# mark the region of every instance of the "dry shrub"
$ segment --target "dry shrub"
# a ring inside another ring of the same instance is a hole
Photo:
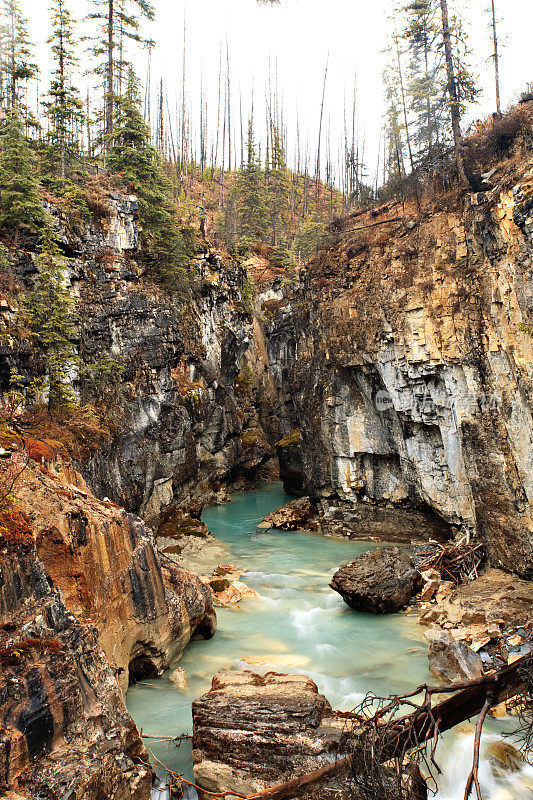
[[[47,639],[28,638],[20,641],[6,643],[0,647],[0,665],[4,668],[21,665],[29,656],[36,655],[40,656],[45,651],[52,653],[57,653],[61,648],[61,644],[59,640],[55,638]]]
[[[66,458],[71,457],[78,460],[85,460],[99,447],[110,440],[112,432],[110,423],[103,421],[95,407],[90,405],[71,408],[51,414],[45,405],[36,405],[32,411],[30,426],[28,432],[28,440],[37,455],[41,449],[45,460],[50,460],[44,452],[54,451],[54,457],[58,456]]]
[[[110,208],[108,200],[108,193],[109,189],[99,177],[95,176],[91,176],[86,179],[86,204],[93,217],[94,221],[99,222],[110,217]]]
[[[485,124],[484,129],[468,139],[465,144],[465,152],[470,167],[482,171],[495,162],[511,155],[516,145],[523,140],[523,136],[531,127],[531,121],[523,106],[513,109],[502,117],[496,115]]]
[[[30,548],[34,545],[34,541],[28,517],[16,505],[10,495],[2,499],[0,503],[0,547],[6,543],[14,546],[18,549],[26,549]],[[0,484],[3,486],[6,479],[5,471],[0,474]]]

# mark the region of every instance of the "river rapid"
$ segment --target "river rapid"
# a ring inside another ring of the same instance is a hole
[[[381,696],[405,692],[430,679],[427,669],[427,647],[416,615],[399,614],[382,616],[358,613],[350,609],[328,585],[334,571],[374,545],[327,538],[316,534],[257,531],[257,526],[264,516],[290,500],[279,483],[262,484],[257,491],[236,495],[229,504],[204,510],[203,520],[215,536],[227,545],[227,561],[247,571],[242,580],[259,594],[259,599],[244,599],[237,606],[217,609],[218,629],[212,641],[197,640],[189,644],[179,664],[188,674],[187,690],[179,690],[168,678],[170,671],[158,679],[146,680],[129,688],[126,705],[138,726],[145,734],[169,736],[192,732],[191,702],[209,689],[213,675],[221,669],[249,669],[262,674],[270,670],[302,673],[311,677],[336,710],[351,710],[370,690]],[[444,770],[437,796],[438,800],[462,800],[471,763],[473,735],[468,729],[443,740],[441,757]],[[533,800],[533,769],[526,766],[522,772],[503,779],[495,779],[486,758],[482,759],[480,774],[485,800]],[[157,740],[146,740],[156,756],[170,768],[192,779],[191,744],[186,740],[179,748]],[[496,735],[496,723],[488,723],[484,746]]]

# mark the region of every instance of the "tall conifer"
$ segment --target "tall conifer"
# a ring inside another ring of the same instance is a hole
[[[65,181],[68,162],[79,149],[78,138],[78,129],[83,119],[83,107],[78,90],[73,84],[73,73],[78,60],[75,55],[74,31],[71,14],[66,4],[66,0],[53,0],[52,13],[52,32],[48,42],[50,44],[55,66],[49,91],[49,98],[45,104],[46,114],[50,121],[49,141],[57,154],[61,179]]]
[[[29,327],[34,332],[47,364],[49,383],[49,395],[48,404],[50,410],[60,410],[76,402],[72,383],[72,373],[77,363],[78,358],[72,341],[76,334],[76,320],[73,314],[73,300],[68,279],[66,261],[61,252],[52,219],[48,216],[39,245],[39,253],[36,263],[38,271],[34,289],[27,295],[25,304]]]
[[[39,195],[39,185],[35,165],[35,160],[28,140],[24,133],[22,121],[18,109],[15,107],[10,110],[8,119],[0,135],[0,228],[14,230],[14,244],[17,244],[21,225],[36,230],[44,214]]]

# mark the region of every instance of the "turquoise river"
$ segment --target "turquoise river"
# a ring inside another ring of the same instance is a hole
[[[133,685],[127,695],[127,707],[140,729],[152,735],[174,736],[192,731],[191,702],[209,689],[213,675],[221,669],[249,669],[263,673],[271,670],[304,673],[311,677],[337,710],[351,710],[370,691],[383,695],[407,691],[428,679],[426,645],[416,615],[402,614],[378,616],[353,612],[327,584],[336,569],[372,546],[306,533],[264,532],[256,529],[263,517],[290,500],[278,483],[262,484],[257,491],[235,495],[230,504],[206,509],[202,518],[214,535],[227,545],[227,561],[247,571],[242,580],[259,594],[259,599],[244,599],[238,605],[217,609],[218,629],[212,641],[191,641],[179,663],[188,675],[187,691],[179,690],[165,675]],[[460,800],[471,764],[473,735],[468,731],[450,738],[442,744],[445,768],[437,796],[438,800]],[[533,798],[533,770],[526,766],[521,774],[498,780],[493,778],[488,762],[483,758],[480,772],[486,800],[524,800]],[[187,740],[178,748],[156,740],[147,740],[155,755],[170,768],[192,778],[191,747]],[[494,737],[489,725],[486,741]]]

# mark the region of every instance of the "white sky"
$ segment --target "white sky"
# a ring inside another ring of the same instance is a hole
[[[157,20],[149,32],[157,44],[152,63],[152,81],[154,86],[162,76],[168,89],[173,117],[177,94],[180,90],[183,49],[183,18],[187,18],[187,94],[194,113],[198,117],[200,80],[202,74],[214,125],[216,113],[220,45],[228,41],[230,55],[235,126],[239,125],[238,103],[239,85],[242,91],[244,114],[248,113],[252,88],[255,92],[256,110],[262,109],[269,64],[278,65],[279,92],[283,97],[290,137],[295,135],[297,106],[302,139],[308,138],[312,153],[316,148],[324,66],[329,52],[329,67],[324,124],[324,136],[331,125],[332,150],[337,151],[343,135],[344,92],[351,98],[354,77],[357,73],[359,126],[361,137],[365,136],[370,173],[375,170],[383,106],[381,77],[386,56],[382,51],[386,45],[387,17],[394,5],[392,0],[284,0],[280,6],[258,6],[255,0],[155,0]],[[533,2],[529,0],[497,0],[503,49],[501,63],[503,105],[510,103],[533,77],[530,52],[533,26]],[[487,115],[494,110],[493,74],[486,8],[490,0],[450,0],[451,5],[459,5],[472,36],[475,68],[484,91],[478,107],[470,112],[470,118]],[[29,19],[32,38],[38,47],[41,63],[46,59],[48,27],[48,0],[22,0],[22,6]],[[88,0],[69,0],[74,17],[82,18],[88,7]],[[137,52],[134,61],[141,78],[146,78],[146,54]],[[80,27],[80,33],[87,33],[87,23]]]

